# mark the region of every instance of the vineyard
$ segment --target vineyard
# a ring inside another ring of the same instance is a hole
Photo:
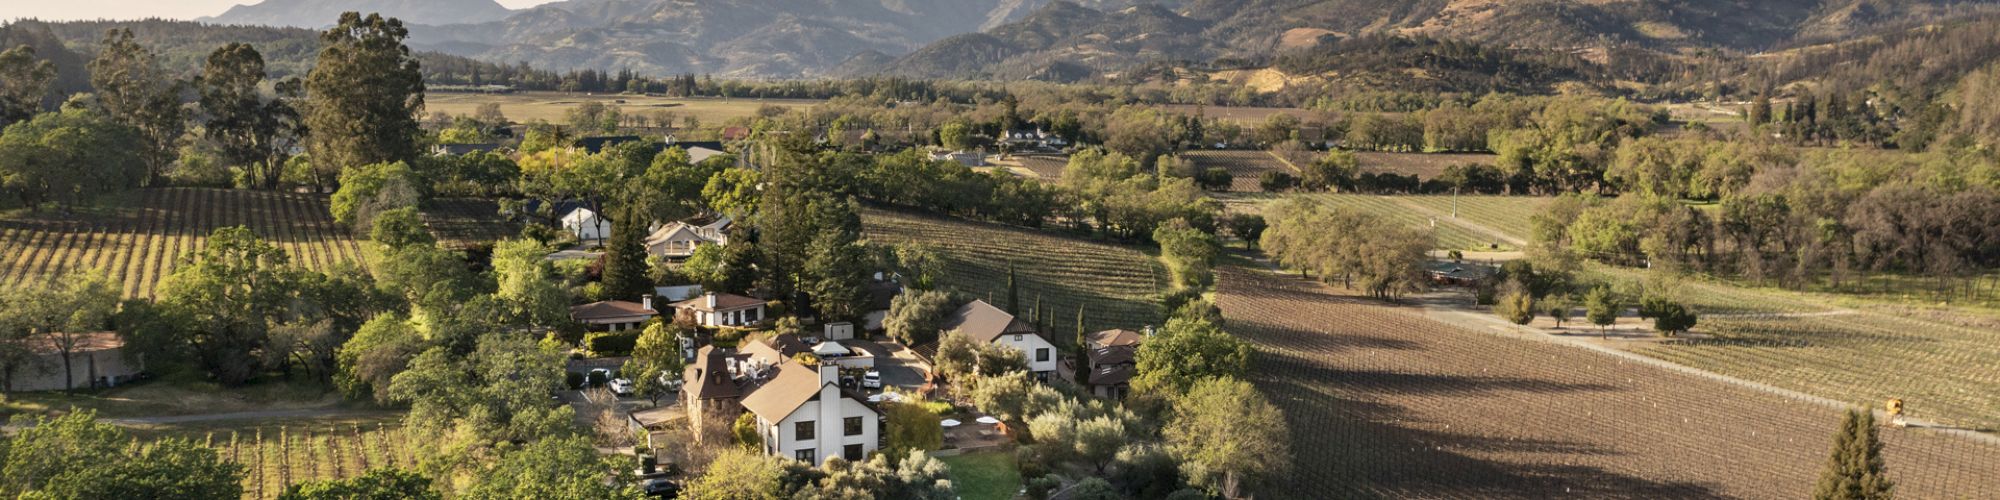
[[[1798,498],[1810,496],[1840,421],[1837,409],[1595,351],[1463,329],[1425,318],[1421,310],[1333,294],[1320,284],[1230,266],[1220,271],[1219,292],[1230,330],[1261,347],[1252,379],[1287,415],[1297,462],[1279,497],[1500,498]],[[2000,494],[2000,447],[1992,442],[1916,429],[1883,429],[1885,458],[1898,495],[1911,498],[1989,498]],[[1957,366],[1990,366],[1962,360]]]
[[[1431,232],[1435,236],[1437,248],[1449,250],[1518,250],[1526,240],[1510,233],[1517,230],[1523,234],[1527,233],[1525,218],[1531,216],[1546,199],[1518,197],[1460,197],[1459,215],[1465,222],[1451,218],[1450,196],[1387,196],[1348,194],[1301,194],[1341,209],[1372,213],[1381,218]],[[1276,202],[1280,197],[1242,199],[1232,207],[1248,211],[1260,210],[1262,204]],[[1467,203],[1475,199],[1482,207]],[[1491,221],[1499,226],[1493,226],[1480,221]]]
[[[1245,150],[1197,150],[1185,152],[1183,156],[1192,162],[1198,170],[1219,167],[1228,171],[1234,179],[1228,191],[1239,192],[1263,192],[1260,182],[1261,176],[1267,172],[1284,172],[1295,176],[1299,173],[1265,151]]]
[[[245,498],[256,499],[276,498],[288,486],[314,480],[344,479],[359,476],[371,469],[387,467],[412,468],[416,466],[412,445],[397,424],[386,422],[296,426],[259,426],[189,435],[185,433],[171,433],[173,437],[190,438],[217,451],[222,459],[245,466],[242,484]]]
[[[459,198],[455,199],[441,199],[428,201],[423,211],[425,223],[436,238],[447,246],[457,248],[490,243],[519,236],[521,227],[499,215],[498,203],[488,200]]]
[[[1031,230],[922,215],[871,209],[863,213],[866,236],[877,243],[919,243],[930,247],[947,260],[941,284],[1005,308],[1008,266],[1014,266],[1024,317],[1039,299],[1049,312],[1043,325],[1059,345],[1066,345],[1074,338],[1077,310],[1084,309],[1086,328],[1091,331],[1160,325],[1162,317],[1155,304],[1164,284],[1164,271],[1153,256],[1125,247],[1057,236]]]
[[[1025,155],[1016,157],[1022,167],[1034,172],[1039,179],[1052,182],[1060,179],[1062,171],[1066,168],[1068,161],[1067,156],[1050,156],[1046,155],[1030,156]]]
[[[64,216],[47,212],[0,219],[0,286],[15,287],[43,283],[74,270],[97,270],[122,285],[126,297],[152,297],[161,280],[206,244],[206,238],[214,229],[239,225],[249,227],[262,239],[284,250],[295,264],[322,271],[341,263],[362,263],[361,245],[345,230],[336,226],[328,214],[326,196],[262,191],[195,188],[168,188],[139,190],[108,207],[87,215]]]
[[[1360,151],[1355,153],[1362,173],[1392,173],[1402,175],[1416,175],[1421,179],[1427,180],[1436,178],[1442,174],[1447,167],[1455,165],[1494,165],[1498,156],[1487,154],[1423,153],[1408,153]]]
[[[2000,371],[1965,368],[2000,366],[2000,321],[1943,309],[1914,310],[1900,306],[1849,300],[1851,307],[1833,307],[1831,297],[1775,290],[1756,290],[1711,283],[1692,283],[1679,295],[1703,314],[1696,332],[1706,337],[1677,339],[1636,349],[1641,354],[1701,369],[1856,404],[1873,406],[1893,397],[1911,402],[1907,411],[1912,417],[1973,429],[2000,429],[2000,401],[1993,398],[1993,388],[2000,387]],[[1606,271],[1618,279],[1636,279],[1630,272]]]

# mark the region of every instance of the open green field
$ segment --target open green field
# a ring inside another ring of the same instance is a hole
[[[949,466],[953,485],[960,498],[966,500],[1006,500],[1014,498],[1023,484],[1012,453],[997,451],[993,452],[980,452],[939,458]]]
[[[202,188],[163,188],[138,190],[112,197],[95,207],[73,214],[13,212],[0,220],[0,286],[16,287],[41,284],[72,271],[88,271],[110,277],[128,297],[150,297],[163,278],[205,246],[208,235],[217,228],[242,225],[286,252],[294,263],[313,270],[325,270],[343,263],[362,264],[362,245],[345,229],[333,224],[324,195]]]
[[[1042,325],[1058,345],[1069,345],[1074,339],[1077,312],[1082,308],[1087,331],[1162,325],[1162,316],[1157,306],[1157,297],[1166,287],[1166,272],[1153,255],[1130,247],[1065,237],[1035,230],[869,208],[863,214],[866,237],[878,243],[918,243],[931,247],[948,261],[941,284],[1006,308],[1008,267],[1014,266],[1024,319],[1032,320],[1031,311],[1039,299],[1048,312]]]
[[[2000,432],[2000,399],[1993,397],[2000,384],[2000,361],[2000,316],[1961,308],[1911,306],[1848,296],[1737,286],[1716,282],[1687,282],[1679,295],[1702,315],[1694,335],[1636,348],[1636,352],[1692,367],[1878,409],[1889,398],[1905,399],[1908,415],[1950,426]],[[1635,271],[1599,269],[1597,274],[1615,279],[1637,279]]]
[[[1438,249],[1476,251],[1517,251],[1526,245],[1530,226],[1529,221],[1550,199],[1531,197],[1476,196],[1457,196],[1457,217],[1453,217],[1453,196],[1394,196],[1350,194],[1314,193],[1278,195],[1230,195],[1222,198],[1233,210],[1259,213],[1265,205],[1293,196],[1309,197],[1342,209],[1362,211],[1428,231],[1434,235]]]
[[[679,117],[694,116],[705,126],[713,126],[733,119],[754,116],[759,108],[766,105],[789,107],[808,106],[820,102],[811,100],[696,98],[670,98],[635,95],[544,92],[524,92],[511,94],[435,93],[426,96],[426,112],[441,112],[452,115],[471,115],[483,104],[498,103],[503,114],[513,121],[523,123],[539,120],[554,123],[566,122],[568,110],[587,102],[599,102],[620,108],[623,113],[641,113],[670,112]],[[681,126],[681,118],[675,118],[674,127]]]

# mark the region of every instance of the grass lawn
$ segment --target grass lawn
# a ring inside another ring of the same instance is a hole
[[[973,453],[955,456],[940,457],[950,468],[953,483],[961,499],[968,500],[1002,500],[1014,498],[1020,490],[1022,479],[1017,468],[1014,457],[1011,453],[1002,451]]]

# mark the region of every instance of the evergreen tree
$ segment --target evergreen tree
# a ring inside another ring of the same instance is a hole
[[[1009,264],[1006,285],[1007,291],[1007,302],[1006,311],[1011,315],[1019,316],[1019,312],[1018,308],[1019,304],[1017,279],[1014,265],[1010,262]]]
[[[305,121],[311,136],[307,147],[320,182],[349,167],[379,163],[415,160],[418,152],[419,124],[417,116],[424,106],[424,85],[418,62],[403,42],[409,33],[400,20],[372,14],[364,18],[356,12],[343,13],[337,25],[321,34],[322,49],[305,82],[309,102]]]
[[[1835,445],[1821,479],[1812,497],[1817,500],[1867,500],[1892,498],[1893,483],[1888,479],[1881,451],[1882,447],[1871,412],[1849,410],[1842,427],[1835,437]]]
[[[651,284],[647,282],[648,267],[646,261],[647,254],[642,239],[645,225],[636,215],[635,210],[625,209],[612,222],[612,232],[606,246],[605,261],[602,277],[603,288],[609,296],[623,300],[628,300],[650,292]]]

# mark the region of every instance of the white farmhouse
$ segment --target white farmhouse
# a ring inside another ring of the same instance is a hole
[[[1057,370],[1059,362],[1056,347],[1038,332],[1034,326],[992,305],[980,300],[975,300],[959,309],[944,321],[941,330],[946,331],[956,330],[978,342],[1003,345],[1023,352],[1030,370],[1038,379],[1045,380]]]
[[[766,453],[776,456],[793,458],[816,466],[835,456],[857,462],[879,448],[881,415],[861,398],[839,387],[839,367],[828,362],[816,370],[795,362],[783,362],[777,369],[778,373],[741,400],[742,406],[756,416],[758,432],[762,436]]]

